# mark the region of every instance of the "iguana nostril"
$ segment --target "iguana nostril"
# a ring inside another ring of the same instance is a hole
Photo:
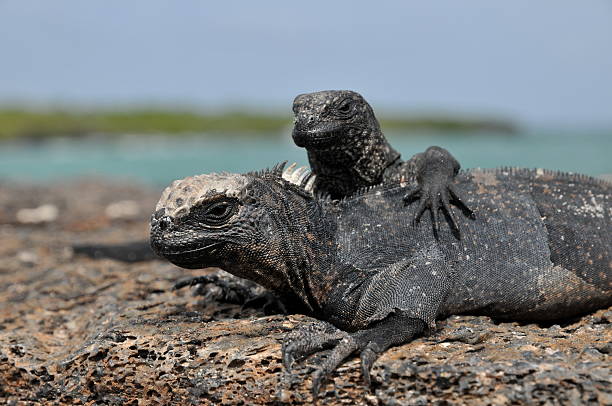
[[[159,220],[159,229],[163,231],[167,229],[172,225],[172,221],[170,217],[169,216],[165,216],[160,219]]]

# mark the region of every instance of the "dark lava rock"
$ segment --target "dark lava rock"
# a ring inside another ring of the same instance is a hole
[[[311,372],[326,354],[318,354],[295,366],[295,376],[288,376],[281,367],[280,345],[287,332],[310,319],[304,316],[265,315],[262,311],[247,309],[209,296],[193,296],[196,288],[171,291],[175,280],[209,271],[185,271],[159,260],[135,263],[75,256],[68,247],[81,243],[118,243],[147,238],[147,219],[159,192],[100,183],[88,187],[86,200],[82,183],[32,188],[0,185],[0,301],[0,404],[105,404],[112,405],[163,404],[310,404]],[[371,392],[363,386],[357,359],[348,360],[322,389],[322,404],[407,405],[495,405],[516,404],[555,405],[612,404],[610,357],[612,309],[605,309],[562,325],[540,326],[534,324],[496,323],[485,317],[456,316],[440,322],[433,334],[387,352],[375,363]],[[33,208],[50,203],[59,208],[57,219],[40,224],[20,224],[15,217],[21,200]],[[113,199],[138,203],[141,215],[128,218],[112,215]]]

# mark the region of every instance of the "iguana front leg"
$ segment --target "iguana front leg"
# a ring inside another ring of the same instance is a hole
[[[407,343],[423,332],[427,326],[422,320],[416,319],[400,312],[395,314],[367,329],[348,335],[341,340],[331,352],[322,365],[313,375],[313,397],[317,395],[324,381],[347,357],[356,352],[360,353],[362,375],[368,387],[371,383],[370,371],[375,360],[386,350],[392,346]]]
[[[408,204],[420,198],[420,204],[412,223],[416,225],[426,210],[430,209],[435,233],[439,230],[438,210],[443,209],[447,215],[451,228],[459,233],[456,218],[450,206],[451,199],[469,218],[474,218],[474,213],[465,203],[455,185],[452,183],[460,168],[459,162],[446,150],[440,147],[432,146],[422,153],[417,154],[407,163],[415,166],[418,186],[405,195],[404,201]]]
[[[313,399],[317,398],[320,389],[326,378],[348,357],[354,353],[360,353],[362,375],[367,385],[371,384],[370,371],[375,360],[389,347],[405,343],[419,335],[427,328],[425,322],[400,312],[391,316],[367,329],[352,334],[338,329],[326,322],[315,323],[297,330],[287,338],[283,344],[282,354],[284,366],[290,372],[293,361],[326,349],[333,348],[320,368],[314,373],[312,391]]]
[[[285,367],[289,370],[294,360],[328,348],[333,348],[320,368],[314,373],[312,390],[315,400],[323,382],[347,357],[356,352],[360,354],[363,375],[366,383],[370,385],[370,368],[379,355],[391,346],[407,343],[433,324],[440,305],[444,300],[451,282],[451,272],[445,264],[441,252],[435,248],[423,250],[410,260],[402,261],[382,269],[362,285],[363,289],[359,293],[359,303],[354,312],[353,324],[357,331],[351,333],[338,329],[325,321],[304,327],[289,335],[283,345],[283,359]]]

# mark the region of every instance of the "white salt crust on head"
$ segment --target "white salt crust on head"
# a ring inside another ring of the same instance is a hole
[[[174,181],[171,185],[164,190],[160,199],[156,206],[156,210],[165,209],[166,214],[174,218],[179,218],[188,214],[190,209],[215,193],[222,194],[228,197],[237,197],[242,189],[246,186],[248,180],[245,176],[237,174],[218,174],[214,173],[188,177],[183,179]]]
[[[219,174],[213,173],[188,177],[174,182],[164,190],[155,210],[165,209],[166,214],[174,218],[179,218],[188,214],[191,208],[215,194],[222,194],[227,197],[238,197],[249,181],[247,177],[239,174],[223,173]],[[305,191],[312,192],[315,178],[307,167],[299,167],[294,163],[282,171],[282,179],[293,184],[303,187]]]

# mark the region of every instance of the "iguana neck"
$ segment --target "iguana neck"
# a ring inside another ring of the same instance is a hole
[[[380,129],[356,129],[352,128],[347,131],[343,138],[350,140],[342,145],[335,146],[322,150],[309,150],[308,155],[310,164],[313,171],[317,176],[316,186],[317,190],[328,194],[335,198],[348,195],[362,187],[374,185],[382,182],[385,169],[400,160],[400,154],[391,147]]]
[[[281,268],[275,273],[282,275],[284,279],[282,283],[314,313],[320,312],[326,293],[330,288],[331,279],[326,282],[332,275],[332,270],[335,224],[325,214],[320,202],[289,191],[286,197],[279,198],[280,209],[274,216],[275,225],[281,252],[278,263],[274,266]]]

